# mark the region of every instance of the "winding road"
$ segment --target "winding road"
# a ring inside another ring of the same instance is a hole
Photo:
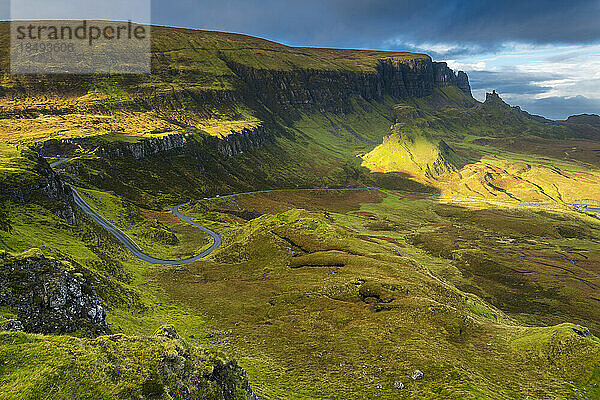
[[[193,257],[181,260],[166,260],[160,259],[150,256],[142,251],[138,245],[126,234],[112,224],[93,209],[87,204],[76,190],[72,187],[75,202],[78,207],[85,213],[104,228],[139,259],[152,264],[161,265],[182,265],[190,263],[206,257],[222,244],[223,240],[218,234],[211,230],[194,222],[192,218],[180,212],[179,208],[187,204],[185,203],[178,206],[171,207],[171,211],[175,216],[210,235],[213,239],[213,244],[207,249]]]
[[[206,257],[219,247],[224,242],[221,236],[208,228],[198,224],[190,217],[181,212],[180,208],[188,204],[186,203],[169,208],[171,212],[180,219],[201,230],[211,236],[213,240],[213,244],[207,249],[193,257],[181,260],[165,260],[156,258],[144,253],[140,247],[126,234],[97,212],[86,202],[75,188],[71,187],[75,203],[81,210],[110,233],[114,237],[126,247],[134,256],[143,261],[157,265],[185,265]],[[263,193],[275,191],[296,191],[300,190],[315,191],[326,191],[331,189],[277,189],[273,190],[263,190],[231,194],[222,196],[218,196],[201,199],[205,200],[230,197],[239,195]],[[334,190],[353,190],[376,189],[378,188],[346,188],[342,189],[333,189]],[[62,159],[50,165],[53,167],[61,164],[71,159]]]
[[[210,247],[193,257],[181,260],[165,260],[156,258],[144,253],[140,247],[126,234],[103,217],[88,204],[85,201],[76,189],[71,187],[75,204],[86,214],[105,229],[128,249],[134,256],[143,261],[157,265],[185,265],[206,257],[210,254],[223,243],[221,236],[206,227],[199,225],[190,217],[180,212],[179,209],[187,203],[169,208],[173,214],[182,220],[203,231],[212,237],[213,243]],[[49,164],[51,168],[57,167],[77,157],[59,157],[59,159]]]
[[[190,217],[181,212],[180,208],[188,204],[186,203],[176,206],[170,208],[170,211],[181,220],[201,230],[211,236],[213,240],[213,244],[207,249],[193,257],[181,260],[165,260],[156,258],[144,253],[134,240],[93,209],[82,197],[76,189],[71,186],[75,203],[79,208],[91,218],[105,229],[128,249],[134,256],[143,261],[157,265],[185,265],[206,257],[219,247],[224,242],[221,236],[208,228],[198,224]],[[201,200],[206,200],[229,197],[247,194],[255,194],[276,191],[317,191],[340,190],[352,190],[377,189],[379,188],[366,188],[320,189],[284,189],[264,190],[245,192],[207,198]],[[50,165],[53,167],[61,164],[71,159],[62,159]]]
[[[55,161],[49,164],[51,168],[54,168],[62,164],[75,158],[77,157],[59,157],[58,160]]]
[[[213,244],[207,249],[193,257],[181,260],[165,260],[156,258],[144,253],[138,245],[127,235],[103,217],[85,202],[76,189],[72,188],[75,203],[80,209],[109,232],[113,236],[125,246],[134,256],[143,261],[157,265],[185,265],[206,257],[209,255],[223,243],[221,236],[208,228],[198,224],[190,217],[180,212],[180,208],[188,204],[186,203],[176,206],[170,208],[171,212],[181,220],[201,230],[211,236],[213,240]],[[226,198],[240,195],[251,194],[256,194],[277,191],[317,191],[340,190],[365,190],[369,189],[378,190],[382,188],[370,187],[363,187],[361,188],[347,188],[333,189],[329,188],[295,189],[276,189],[252,191],[212,197],[201,199],[206,200],[221,198]],[[49,165],[53,168],[72,160],[73,158],[62,157]],[[588,211],[600,213],[600,209],[587,206]]]

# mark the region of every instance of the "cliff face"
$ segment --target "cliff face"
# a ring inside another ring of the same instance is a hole
[[[260,126],[254,129],[244,129],[242,132],[231,134],[222,139],[217,142],[217,146],[218,152],[225,156],[234,156],[255,148],[259,147],[270,140],[270,138],[263,127]]]
[[[223,102],[240,101],[250,106],[257,100],[271,111],[285,118],[296,118],[299,111],[312,111],[340,113],[349,113],[353,111],[351,99],[359,97],[368,101],[381,100],[387,95],[397,99],[428,96],[437,88],[455,86],[471,97],[471,91],[467,75],[461,71],[457,74],[443,62],[433,62],[429,57],[406,60],[380,59],[373,70],[352,71],[348,70],[295,68],[290,70],[254,68],[231,61],[224,60],[239,80],[235,91],[226,91],[226,98],[204,97],[194,94],[195,101],[201,103],[206,101],[218,104]],[[146,139],[136,143],[119,144],[115,147],[103,147],[98,150],[104,157],[123,157],[130,156],[136,159],[141,159],[154,154],[168,152],[186,147],[186,138],[181,133],[161,137]],[[263,127],[251,130],[246,129],[238,133],[231,134],[218,141],[216,145],[218,152],[226,156],[233,156],[260,146],[270,140]],[[150,96],[146,101],[146,107],[171,107],[166,104],[162,104],[159,97]]]
[[[449,68],[445,62],[433,62],[434,74],[434,87],[443,87],[456,86],[466,94],[472,97],[471,90],[467,74],[463,71],[458,71],[457,75],[453,70]]]
[[[362,71],[357,72],[351,71],[295,69],[289,71],[257,69],[231,62],[227,64],[259,100],[269,108],[276,111],[287,111],[291,108],[316,108],[320,111],[339,112],[351,112],[350,98],[359,96],[366,100],[379,100],[388,95],[396,98],[423,97],[431,94],[434,88],[452,86],[456,86],[471,97],[471,90],[466,73],[460,71],[457,76],[445,63],[432,62],[429,58],[399,61],[391,59],[379,60],[374,72]]]
[[[194,140],[190,140],[181,134],[172,134],[160,137],[145,139],[135,143],[126,143],[120,142],[113,146],[109,147],[101,147],[98,151],[103,157],[114,158],[132,157],[137,160],[140,160],[153,155],[168,153],[181,153],[191,149],[196,150],[198,145]],[[263,126],[260,126],[254,129],[245,129],[240,132],[230,134],[222,138],[215,138],[202,144],[205,151],[209,151],[213,150],[227,157],[235,156],[242,153],[261,146],[272,139]]]
[[[108,157],[119,157],[130,156],[138,160],[155,154],[167,152],[183,148],[186,143],[186,137],[181,134],[171,134],[166,136],[144,139],[138,142],[132,143],[120,143],[114,147],[102,147],[98,150],[101,155]]]
[[[458,71],[458,72],[455,83],[457,87],[465,93],[472,97],[472,94],[468,76],[464,71]]]

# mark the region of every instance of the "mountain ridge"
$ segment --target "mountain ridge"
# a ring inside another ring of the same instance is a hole
[[[273,105],[277,100],[298,105],[320,102],[327,108],[339,111],[349,91],[366,99],[379,99],[386,95],[396,97],[427,96],[436,87],[457,86],[470,96],[468,77],[464,72],[457,74],[443,62],[434,62],[429,55],[417,53],[363,50],[292,47],[246,35],[176,28],[152,27],[152,76],[118,76],[113,78],[109,87],[90,76],[48,75],[8,75],[8,24],[3,22],[0,26],[0,50],[0,69],[3,88],[1,99],[18,99],[28,95],[28,103],[8,109],[0,104],[0,112],[13,113],[21,109],[21,113],[34,112],[55,113],[60,111],[69,113],[81,109],[116,110],[120,109],[141,110],[164,108],[178,104],[190,107],[194,101],[201,100],[212,105],[234,101],[248,102],[249,89],[267,91],[263,81],[266,77],[275,98],[258,97],[260,101]],[[53,108],[43,107],[44,101],[36,101],[36,95],[41,93],[54,99]],[[303,88],[289,98],[276,89]],[[200,110],[207,117],[216,117],[206,106]]]

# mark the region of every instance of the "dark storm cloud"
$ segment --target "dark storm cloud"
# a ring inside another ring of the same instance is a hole
[[[173,0],[169,1],[153,0],[153,19],[155,23],[162,24],[248,33],[297,45],[389,47],[389,39],[417,43],[448,43],[477,44],[483,49],[508,41],[539,43],[586,43],[600,40],[600,25],[597,20],[600,13],[600,0],[525,0],[483,1],[430,0],[426,2],[411,0],[305,0],[301,1],[249,0]]]

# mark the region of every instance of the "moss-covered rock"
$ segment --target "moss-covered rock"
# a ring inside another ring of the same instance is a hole
[[[370,302],[369,299],[373,302],[378,302],[389,303],[401,296],[408,293],[407,289],[402,288],[397,285],[388,284],[375,281],[364,281],[359,288],[359,294],[364,301]]]
[[[96,336],[108,333],[109,329],[105,321],[106,314],[96,294],[95,288],[82,275],[71,270],[69,265],[44,256],[33,250],[16,257],[4,252],[0,254],[0,307],[10,308],[14,314],[14,318],[6,318],[20,321],[25,331],[39,333],[72,333],[78,331],[88,336]]]

